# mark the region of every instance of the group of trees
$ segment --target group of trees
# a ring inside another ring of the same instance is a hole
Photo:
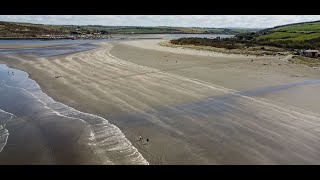
[[[179,45],[193,45],[204,46],[208,46],[220,48],[233,49],[239,48],[241,47],[237,44],[236,39],[230,38],[222,38],[224,39],[217,38],[213,39],[203,38],[196,38],[192,37],[194,38],[182,38],[174,40],[171,40],[171,43]]]

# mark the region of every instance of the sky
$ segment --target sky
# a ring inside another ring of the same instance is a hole
[[[0,21],[27,22],[33,23],[48,24],[73,25],[92,25],[127,26],[163,26],[196,27],[207,27],[226,28],[230,27],[253,28],[270,28],[275,26],[293,23],[312,21],[320,20],[320,15],[0,15]]]

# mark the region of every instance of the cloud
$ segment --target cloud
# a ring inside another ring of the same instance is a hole
[[[320,20],[320,15],[0,15],[0,21],[4,21],[27,22],[45,24],[58,24],[65,25],[63,24],[82,25],[99,25],[122,26],[171,26],[194,27],[216,27],[220,28],[225,27],[235,27],[258,28],[265,28],[292,23]]]

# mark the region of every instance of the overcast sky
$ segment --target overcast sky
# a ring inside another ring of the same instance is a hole
[[[46,24],[77,25],[99,25],[122,26],[170,26],[193,27],[219,27],[217,28],[232,27],[257,28],[267,28],[292,23],[320,20],[320,15],[0,15],[0,21],[5,21],[26,22]]]

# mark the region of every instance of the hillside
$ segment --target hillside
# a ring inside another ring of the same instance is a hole
[[[320,21],[316,21],[314,22],[310,22],[291,24],[260,30],[261,31],[240,33],[236,34],[234,38],[220,39],[196,39],[186,38],[179,40],[171,42],[178,44],[189,44],[210,46],[214,47],[221,46],[225,46],[232,49],[241,47],[258,46],[271,46],[288,49],[288,50],[301,49],[320,49]]]
[[[233,29],[219,28],[210,28],[188,27],[167,27],[163,26],[159,27],[149,27],[127,26],[111,26],[89,25],[85,26],[65,25],[54,25],[36,24],[28,23],[6,22],[0,22],[0,38],[4,39],[11,39],[24,38],[22,39],[35,38],[53,39],[62,38],[105,38],[109,35],[116,34],[173,34],[177,33],[186,34],[205,34],[209,33],[216,34],[236,34],[248,32],[253,32],[258,31],[255,29],[245,29],[237,28]]]
[[[221,51],[229,53],[243,54],[262,55],[273,55],[286,54],[295,50],[300,49],[320,49],[320,20],[315,22],[311,22],[292,24],[275,27],[262,30],[256,32],[252,32],[240,33],[231,38],[217,38],[213,39],[205,38],[182,38],[170,41],[172,45],[179,46],[186,46],[190,47],[193,46],[206,49],[210,48],[216,51]],[[303,60],[304,62],[307,60]]]
[[[54,36],[63,35],[68,35],[62,31],[58,29],[52,28],[50,28],[46,26],[41,26],[24,23],[14,23],[0,22],[0,37],[9,38],[17,37],[24,38],[34,38],[44,36],[49,34]]]
[[[254,34],[252,33],[254,42],[259,44],[266,45],[270,45],[280,47],[291,48],[302,49],[306,48],[319,49],[320,47],[320,20],[315,22],[311,22],[292,24],[275,27],[271,29],[262,30]]]

